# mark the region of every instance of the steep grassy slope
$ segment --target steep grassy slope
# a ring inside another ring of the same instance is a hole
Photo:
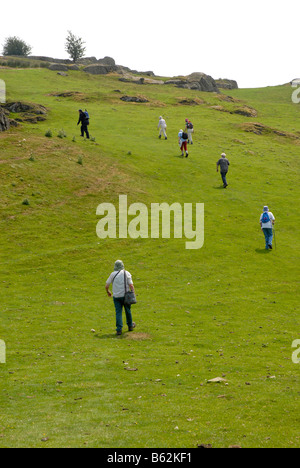
[[[7,345],[7,364],[1,364],[0,423],[0,447],[195,447],[201,443],[211,443],[215,448],[238,444],[244,447],[299,447],[299,365],[292,363],[292,341],[299,338],[298,289],[299,257],[298,239],[299,213],[295,210],[299,196],[299,107],[291,102],[289,87],[229,91],[227,101],[220,96],[164,86],[145,86],[119,82],[117,77],[93,77],[77,71],[62,78],[49,70],[3,70],[0,77],[6,81],[9,101],[35,102],[49,109],[47,120],[36,125],[25,124],[0,136],[1,217],[0,246],[1,321],[0,336]],[[205,244],[201,250],[185,250],[185,239],[100,239],[96,237],[97,207],[102,202],[118,203],[119,194],[128,194],[128,203],[205,203]],[[116,258],[122,258],[133,275],[139,301],[133,310],[137,327],[134,333],[116,339],[113,303],[105,296],[104,285]],[[266,253],[258,222],[262,206],[267,203],[276,216],[277,250]],[[195,125],[194,143],[188,159],[181,159],[176,137],[187,116]],[[83,141],[76,126],[79,107],[88,108],[91,118],[90,132],[96,141]],[[231,163],[228,189],[224,191],[214,165],[224,150]],[[267,131],[261,135],[244,131],[248,122],[258,122],[285,135]],[[159,141],[156,129],[159,115],[164,115],[168,124],[168,141]],[[124,94],[134,96],[140,93],[149,99],[149,104],[128,104],[119,99]],[[230,113],[246,104],[257,111],[256,118]],[[227,381],[220,384],[206,383],[217,376]],[[184,100],[194,101],[199,105],[181,105]],[[67,138],[56,138],[62,128]],[[66,92],[76,93],[68,97],[56,96]],[[43,136],[50,128],[54,138]]]

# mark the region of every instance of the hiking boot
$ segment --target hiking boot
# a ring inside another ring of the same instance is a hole
[[[272,245],[269,244],[268,246],[271,251],[273,249]]]
[[[120,336],[118,335],[122,335],[122,331],[118,331],[117,330],[116,335]]]
[[[128,327],[128,331],[131,331],[129,332],[133,331],[136,326],[135,322],[133,322],[131,327]]]
[[[187,152],[185,157],[187,158],[189,154]]]

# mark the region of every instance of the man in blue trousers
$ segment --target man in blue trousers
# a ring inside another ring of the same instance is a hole
[[[228,172],[228,169],[230,164],[228,159],[227,158],[225,153],[222,153],[221,158],[218,160],[217,165],[217,173],[220,166],[220,171],[223,183],[223,187],[226,188],[228,185],[226,177]]]
[[[265,237],[266,246],[266,250],[272,250],[273,232],[273,227],[275,223],[275,218],[272,212],[270,212],[268,206],[264,206],[263,211],[260,218],[260,225]]]

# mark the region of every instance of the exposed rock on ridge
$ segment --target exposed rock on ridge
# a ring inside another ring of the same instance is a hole
[[[209,92],[218,92],[218,88],[216,83],[214,79],[210,76],[203,73],[194,72],[186,77],[180,77],[169,80],[164,83],[167,84],[173,84],[177,87],[186,89],[190,89]]]

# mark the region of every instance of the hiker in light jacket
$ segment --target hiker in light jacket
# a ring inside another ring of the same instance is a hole
[[[132,331],[136,326],[132,319],[131,306],[124,303],[125,295],[125,283],[127,288],[134,292],[134,287],[131,274],[125,270],[123,262],[120,259],[115,262],[114,270],[109,277],[106,282],[105,288],[109,297],[113,297],[115,307],[116,315],[116,331],[118,336],[122,334],[123,325],[122,312],[124,306],[127,321],[128,331]],[[112,283],[113,287],[113,295],[109,289],[109,288]]]
[[[164,120],[162,116],[159,117],[158,129],[160,129],[159,135],[159,139],[161,139],[162,134],[164,135],[165,139],[166,140],[167,140],[167,136],[166,131],[167,125],[165,119]]]
[[[273,227],[275,223],[275,218],[272,212],[270,212],[268,206],[264,206],[263,211],[263,212],[260,217],[260,225],[265,237],[266,246],[266,250],[272,250],[273,232]]]

